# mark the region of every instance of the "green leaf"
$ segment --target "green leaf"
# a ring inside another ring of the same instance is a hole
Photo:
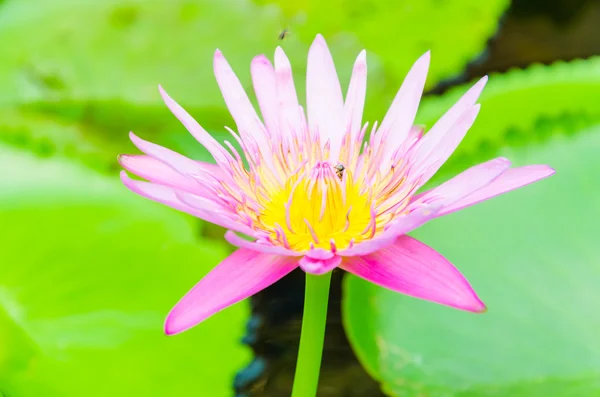
[[[287,0],[275,2],[280,6],[290,22],[292,34],[306,41],[312,40],[315,32],[320,32],[328,36],[338,35],[339,43],[352,43],[357,40],[363,48],[380,60],[388,79],[376,83],[381,86],[388,86],[388,93],[394,94],[409,68],[417,58],[428,50],[432,50],[432,61],[428,82],[430,87],[443,79],[459,74],[467,63],[475,58],[484,50],[487,40],[496,32],[500,17],[509,5],[509,0],[480,1],[476,0],[456,1],[422,0],[387,1],[363,0],[340,0],[324,2],[317,0]],[[262,0],[261,3],[272,3],[272,0]]]
[[[557,169],[557,174],[549,179],[436,220],[415,231],[414,236],[437,250],[457,265],[488,305],[488,313],[477,315],[410,298],[375,286],[354,276],[346,279],[344,309],[345,323],[351,342],[361,361],[374,377],[380,380],[385,391],[396,396],[549,396],[596,395],[600,390],[600,324],[597,320],[597,303],[600,299],[597,282],[600,278],[600,247],[597,243],[597,223],[600,213],[597,177],[599,173],[600,125],[566,139],[560,133],[539,144],[501,149],[497,154],[506,156],[518,165],[547,162]]]
[[[246,86],[250,86],[248,67],[250,59],[257,54],[266,51],[273,53],[280,23],[276,11],[257,6],[246,0],[227,2],[174,0],[164,1],[109,0],[96,2],[84,2],[31,0],[27,1],[7,0],[0,7],[0,40],[5,43],[19,42],[19,45],[5,45],[0,51],[3,61],[0,67],[0,84],[3,88],[0,101],[29,103],[41,100],[120,100],[139,105],[161,103],[160,97],[157,93],[157,84],[161,83],[184,104],[200,107],[223,106],[212,72],[212,58],[215,48],[221,48],[234,66],[247,73],[241,73]]]
[[[548,128],[540,124],[544,120],[568,117],[577,124],[570,126],[569,132],[579,131],[600,122],[600,56],[587,59],[568,62],[560,62],[550,65],[536,65],[520,70],[515,69],[503,74],[492,74],[479,100],[482,106],[477,120],[459,147],[457,153],[464,156],[480,155],[482,149],[488,148],[488,153],[506,144],[517,145],[545,138]],[[439,97],[430,97],[424,100],[416,121],[430,128],[458,99],[473,83],[458,87]]]
[[[133,130],[146,139],[173,149],[192,158],[203,161],[214,161],[209,153],[189,133],[169,111],[165,106],[143,107],[105,102],[96,104],[80,105],[72,103],[43,104],[39,103],[17,108],[0,108],[0,143],[21,149],[28,150],[43,158],[58,156],[76,160],[97,171],[112,174],[120,168],[117,161],[117,154],[138,152],[129,139],[128,130]],[[222,141],[226,139],[224,132],[212,134]],[[196,113],[202,118],[205,112]]]
[[[2,243],[0,277],[0,391],[10,397],[53,397],[165,395],[181,396],[194,394],[221,397],[232,396],[233,375],[249,358],[249,352],[240,343],[248,310],[244,303],[231,307],[184,334],[171,337],[164,336],[162,326],[167,312],[197,281],[227,255],[228,247],[223,244],[196,240],[197,222],[175,211],[132,194],[119,183],[117,176],[103,177],[61,158],[41,159],[24,152],[2,147],[0,151],[0,166],[5,171],[0,179],[0,236]]]

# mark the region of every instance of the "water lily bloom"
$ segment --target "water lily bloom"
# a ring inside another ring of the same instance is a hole
[[[368,127],[362,120],[366,89],[367,65],[365,50],[357,56],[345,100],[329,50],[323,37],[318,35],[309,50],[306,83],[306,109],[299,105],[289,61],[281,47],[275,50],[274,65],[263,55],[256,56],[251,63],[252,80],[262,117],[258,116],[240,82],[219,50],[214,54],[214,72],[226,104],[237,126],[237,133],[228,129],[243,153],[226,141],[221,145],[160,87],[160,92],[167,106],[189,131],[214,157],[215,164],[195,161],[131,134],[131,140],[145,155],[124,155],[119,158],[123,168],[147,181],[133,180],[123,171],[121,175],[124,184],[135,193],[228,229],[224,239],[239,248],[206,276],[179,301],[168,316],[165,326],[168,335],[184,331],[219,311],[271,285],[298,267],[311,274],[324,274],[338,267],[383,287],[408,295],[472,312],[483,311],[485,306],[459,271],[436,251],[406,234],[430,220],[456,211],[549,176],[555,171],[544,164],[512,168],[508,159],[497,158],[475,166],[435,188],[423,192],[419,191],[452,154],[476,119],[480,106],[476,102],[488,78],[482,78],[459,99],[426,134],[413,124],[425,83],[430,57],[429,52],[420,57],[411,69],[381,123],[372,125],[369,138],[364,140]]]

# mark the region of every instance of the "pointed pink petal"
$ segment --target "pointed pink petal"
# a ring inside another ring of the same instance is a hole
[[[259,55],[254,58],[251,64],[251,70],[253,85],[259,105],[267,130],[268,136],[277,133],[279,113],[275,70],[269,60],[263,55]]]
[[[422,147],[423,143],[426,139],[428,134],[426,133],[414,150],[416,158],[414,159],[409,178],[418,178],[419,182],[418,187],[423,186],[439,169],[447,160],[451,156],[475,121],[480,109],[480,105],[474,105],[461,116],[453,127],[439,140],[437,145],[424,158]]]
[[[223,166],[227,164],[230,157],[221,145],[205,130],[198,124],[194,118],[190,115],[176,102],[171,98],[161,86],[159,86],[159,90],[164,102],[171,111],[194,137],[197,141],[205,147],[213,157],[219,165]]]
[[[366,94],[367,76],[367,72],[366,51],[363,50],[358,56],[354,65],[352,75],[344,105],[345,119],[345,125],[347,130],[351,132],[351,138],[354,139],[358,136],[362,127],[362,119]]]
[[[250,296],[271,285],[292,271],[298,266],[297,259],[259,253],[251,250],[240,248],[222,262],[195,285],[175,306],[168,315],[165,324],[165,332],[170,335],[185,331],[225,308]]]
[[[494,197],[527,185],[554,174],[555,170],[548,166],[544,165],[530,165],[521,167],[509,169],[489,184],[448,206],[444,208],[440,212],[439,216],[445,215]]]
[[[442,206],[440,213],[446,208],[467,197],[477,191],[491,184],[505,172],[509,169],[511,164],[509,160],[502,157],[500,157],[469,168],[436,188],[431,190],[420,196],[418,200],[412,203],[408,208],[420,206],[422,202],[428,205],[438,205]]]
[[[411,237],[405,235],[398,238],[393,245],[368,255],[344,260],[339,267],[345,270],[382,287],[417,298],[427,300],[467,311],[478,312],[484,311],[485,307],[463,275],[446,259],[431,248]]]
[[[344,119],[343,98],[340,84],[331,54],[323,37],[319,34],[315,39],[309,50],[307,72],[307,111],[310,131],[318,130],[322,146],[329,141],[331,145],[330,152],[330,160],[336,162],[338,158],[342,139],[344,132]]]
[[[269,244],[264,243],[260,243],[253,241],[249,241],[239,236],[235,233],[230,230],[225,233],[225,240],[231,244],[239,248],[247,249],[266,254],[271,254],[287,256],[302,256],[302,253],[296,252],[285,248],[280,246],[276,246]]]
[[[300,259],[299,264],[300,268],[307,273],[318,275],[322,275],[331,271],[340,265],[342,257],[338,256],[334,256],[328,259],[316,259],[305,256]]]
[[[437,205],[422,205],[408,214],[400,216],[382,233],[369,240],[363,241],[352,247],[344,250],[338,251],[338,255],[343,256],[360,256],[370,254],[393,244],[399,236],[416,229],[430,220],[436,217],[442,206]]]
[[[301,131],[301,126],[305,125],[306,121],[304,115],[300,110],[292,73],[291,65],[285,53],[281,47],[277,47],[275,53],[275,68],[279,119],[278,117],[279,135],[273,135],[273,146],[284,145],[291,140],[294,136],[299,136]]]
[[[275,64],[277,91],[279,106],[283,109],[291,109],[296,110],[299,105],[296,92],[290,63],[285,53],[281,47],[277,47],[275,53]]]
[[[351,248],[337,252],[342,256],[357,256],[369,254],[393,244],[398,236],[411,232],[432,219],[438,217],[445,208],[464,198],[491,183],[510,167],[510,162],[504,158],[498,158],[470,168],[452,179],[420,196],[409,205],[408,209],[411,213],[399,217],[392,222],[384,232],[369,240],[362,242]]]
[[[479,110],[478,108],[473,116],[470,112],[473,108],[488,80],[487,76],[484,76],[459,99],[434,125],[424,136],[420,141],[417,147],[414,159],[415,168],[424,169],[428,168],[428,164],[437,161],[441,158],[445,157],[441,164],[451,155],[462,139],[474,121],[468,122],[471,116],[476,117]],[[440,163],[435,170],[436,172],[441,165]],[[445,147],[449,144],[454,147]],[[448,136],[452,137],[449,141]]]
[[[236,123],[238,130],[243,141],[248,141],[249,138],[255,141],[265,160],[270,163],[272,159],[271,147],[270,147],[265,128],[262,124],[243,87],[237,77],[221,52],[217,50],[214,55],[214,72],[219,86],[227,106]]]
[[[175,209],[189,214],[193,216],[228,229],[234,230],[244,234],[253,235],[254,231],[247,226],[231,219],[232,214],[228,214],[228,218],[223,216],[223,211],[212,210],[212,211],[195,208],[185,203],[180,199],[179,195],[186,193],[167,186],[165,186],[149,182],[140,181],[131,179],[124,170],[120,175],[122,181],[126,187],[135,193],[153,201],[163,204]]]
[[[427,133],[421,141],[419,157],[416,159],[422,160],[428,156],[439,144],[440,141],[465,113],[474,106],[487,82],[488,78],[484,76],[459,99],[434,125]]]
[[[219,166],[215,165],[211,167],[204,163],[197,162],[171,150],[156,144],[144,140],[138,137],[132,132],[130,132],[130,139],[136,146],[141,151],[168,166],[175,172],[185,176],[189,176],[196,180],[208,183],[213,182],[215,176],[225,177]],[[198,184],[194,180],[193,184]],[[150,180],[149,178],[144,178]]]
[[[380,134],[378,144],[384,145],[384,149],[382,157],[382,171],[389,169],[391,157],[393,152],[402,145],[407,138],[414,121],[423,91],[425,84],[430,61],[430,52],[428,51],[417,60],[408,73],[404,81],[392,103],[386,115],[379,126],[377,134]]]
[[[197,182],[190,178],[182,175],[174,170],[170,167],[162,162],[152,157],[145,155],[120,155],[118,159],[124,169],[140,177],[152,182],[188,191],[193,191],[199,188]]]

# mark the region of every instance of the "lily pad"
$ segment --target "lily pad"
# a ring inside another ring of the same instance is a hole
[[[346,278],[344,308],[345,324],[352,344],[362,363],[382,384],[384,391],[395,396],[539,396],[558,397],[599,395],[600,390],[600,322],[597,313],[600,300],[600,247],[597,242],[597,222],[600,217],[600,194],[598,188],[600,137],[600,125],[572,136],[555,134],[544,142],[501,149],[498,154],[508,156],[516,164],[549,163],[557,169],[557,174],[549,179],[433,221],[414,232],[414,236],[437,250],[452,261],[465,274],[488,307],[488,313],[475,315],[402,296],[353,277]]]
[[[379,59],[387,76],[387,80],[376,82],[382,86],[388,86],[388,93],[394,94],[406,73],[415,60],[427,50],[431,50],[433,55],[428,84],[431,87],[441,80],[461,73],[467,63],[474,60],[484,51],[487,41],[497,31],[501,16],[510,4],[508,0],[479,1],[475,0],[451,1],[427,0],[338,0],[323,2],[318,0],[286,1],[259,0],[261,4],[277,3],[282,9],[289,22],[292,34],[305,40],[311,40],[315,32],[320,32],[328,36],[337,35],[340,43],[358,41],[360,47],[364,48]]]
[[[26,152],[0,147],[0,240],[2,244],[0,274],[0,393],[13,397],[45,396],[50,397],[161,395],[177,396],[206,395],[221,397],[231,396],[235,372],[249,359],[250,354],[240,343],[249,308],[243,303],[231,307],[181,336],[168,337],[163,334],[163,321],[170,308],[192,285],[227,255],[228,248],[221,243],[197,240],[198,223],[184,215],[131,194],[119,182],[117,177],[105,177],[62,158],[42,159]]]

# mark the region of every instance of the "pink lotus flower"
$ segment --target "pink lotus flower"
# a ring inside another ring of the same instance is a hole
[[[323,274],[337,267],[391,290],[468,311],[481,312],[485,306],[459,271],[436,251],[406,234],[430,220],[453,212],[552,175],[555,171],[544,164],[512,168],[506,158],[497,158],[473,167],[432,190],[417,193],[450,156],[474,122],[480,107],[476,102],[487,80],[483,77],[425,134],[413,124],[424,86],[430,59],[429,52],[420,57],[410,70],[382,123],[374,125],[368,142],[362,144],[368,125],[362,125],[367,73],[366,52],[361,52],[356,60],[345,101],[329,50],[323,37],[318,34],[309,51],[307,74],[307,117],[298,102],[289,61],[281,48],[276,49],[274,67],[264,55],[256,56],[251,63],[252,80],[262,115],[261,121],[239,81],[219,50],[214,55],[214,71],[226,103],[236,123],[239,135],[228,130],[243,149],[248,164],[228,141],[228,151],[212,137],[160,87],[164,102],[189,131],[214,157],[216,165],[195,161],[131,134],[131,140],[146,155],[122,155],[119,160],[126,170],[149,181],[132,180],[123,170],[121,176],[124,184],[135,193],[229,229],[225,240],[239,248],[201,280],[171,311],[164,326],[168,335],[184,331],[219,311],[269,286],[298,267],[311,274]],[[252,241],[242,238],[236,232],[252,237]]]

